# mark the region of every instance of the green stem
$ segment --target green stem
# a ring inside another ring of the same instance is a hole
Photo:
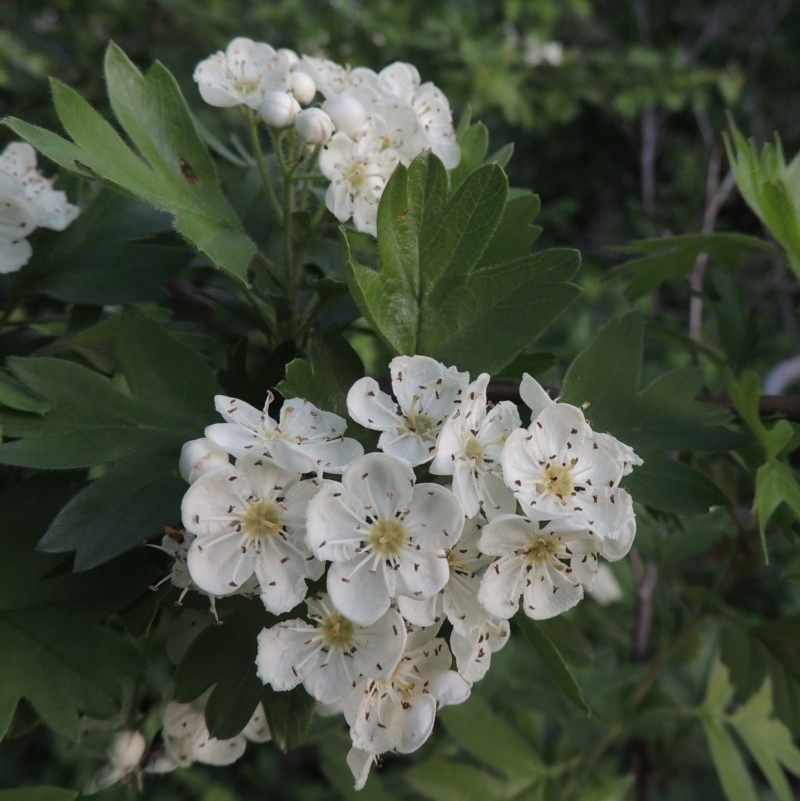
[[[246,107],[242,107],[242,111],[247,121],[254,153],[256,158],[256,162],[263,185],[270,202],[278,217],[279,221],[283,220],[283,211],[276,195],[268,174],[258,133],[258,120],[254,112],[250,109]]]

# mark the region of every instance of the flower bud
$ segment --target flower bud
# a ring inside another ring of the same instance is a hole
[[[107,749],[107,755],[111,763],[118,768],[129,771],[138,766],[144,754],[147,744],[145,738],[140,732],[132,730],[123,730],[116,733]]]
[[[367,114],[363,105],[355,98],[348,95],[335,95],[324,102],[321,109],[326,112],[333,121],[336,129],[344,132],[353,139],[357,139],[367,121]]]
[[[291,71],[289,75],[290,90],[294,96],[301,105],[307,105],[312,102],[316,94],[316,86],[311,76],[304,72],[296,71]]]
[[[280,91],[265,92],[263,100],[258,109],[259,116],[270,126],[276,128],[287,128],[293,124],[300,110],[300,106],[297,100],[289,93]]]
[[[302,140],[311,145],[324,145],[329,141],[334,131],[334,124],[330,117],[320,108],[306,108],[299,113],[295,122],[295,129]]]
[[[227,452],[207,438],[199,438],[185,443],[182,447],[179,462],[179,471],[184,480],[191,484],[203,474],[214,468],[230,463]]]

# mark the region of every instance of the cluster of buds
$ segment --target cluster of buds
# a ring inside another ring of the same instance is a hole
[[[449,170],[458,165],[460,158],[449,103],[442,91],[431,82],[423,82],[414,65],[396,62],[378,72],[365,67],[349,68],[333,62],[241,38],[236,38],[222,51],[201,62],[193,73],[204,101],[217,107],[246,106],[254,110],[272,129],[292,128],[306,145],[321,148],[317,166],[329,183],[325,199],[327,207],[341,223],[352,219],[356,229],[375,235],[378,202],[388,179],[397,164],[409,164],[417,155],[429,151],[438,156]]]

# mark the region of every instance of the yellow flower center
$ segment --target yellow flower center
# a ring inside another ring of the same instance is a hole
[[[325,618],[320,627],[323,646],[327,649],[349,650],[353,644],[355,636],[355,625],[348,619],[337,612],[333,612]]]
[[[483,465],[484,453],[485,449],[482,443],[472,434],[464,446],[464,454],[466,458],[474,461],[478,465]]]
[[[569,467],[557,464],[550,464],[545,469],[540,483],[544,491],[556,496],[562,500],[573,494],[574,485]]]
[[[459,574],[464,575],[470,575],[471,573],[470,568],[457,549],[453,548],[448,551],[447,556],[447,560],[451,575],[455,575]]]
[[[407,533],[402,523],[398,519],[378,519],[371,527],[367,540],[373,551],[381,556],[386,558],[396,556],[405,544],[407,539]]]
[[[368,177],[368,175],[364,165],[357,161],[353,161],[344,172],[343,176],[347,184],[352,192],[357,193],[364,185]]]
[[[543,536],[535,535],[532,536],[527,549],[521,553],[525,561],[530,565],[534,565],[546,562],[557,563],[556,554],[559,546],[559,542],[557,538],[551,535],[545,535]]]
[[[254,540],[264,540],[279,533],[282,527],[282,514],[280,509],[276,504],[260,499],[250,503],[241,521],[242,527],[245,533]]]

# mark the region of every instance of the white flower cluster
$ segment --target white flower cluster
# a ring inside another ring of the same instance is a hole
[[[53,189],[51,180],[44,177],[37,169],[36,151],[29,144],[21,142],[11,142],[0,155],[0,274],[17,271],[28,262],[32,254],[32,249],[27,237],[39,226],[58,231],[64,230],[78,215],[80,209],[68,202],[64,192]]]
[[[334,62],[296,53],[244,38],[236,38],[222,51],[201,62],[193,73],[203,99],[211,105],[226,107],[244,105],[254,109],[267,124],[277,129],[293,126],[303,142],[322,147],[317,165],[329,183],[325,199],[327,207],[341,223],[352,219],[356,229],[375,235],[377,207],[386,182],[399,162],[406,165],[423,152],[431,151],[451,170],[461,161],[449,103],[442,91],[431,82],[423,83],[417,69],[411,64],[396,62],[377,72],[365,67],[348,68]],[[315,98],[321,98],[321,106],[309,106]]]
[[[519,393],[531,412],[531,424],[523,429],[517,407],[507,400],[494,405],[487,401],[488,374],[476,378],[425,356],[397,357],[390,363],[392,395],[371,378],[357,380],[346,400],[351,419],[380,433],[378,452],[364,454],[359,443],[344,436],[346,421],[301,399],[286,399],[277,420],[269,416],[270,396],[262,412],[234,398],[218,396],[215,405],[226,422],[208,426],[205,439],[186,444],[180,469],[190,483],[181,510],[189,544],[185,560],[193,586],[216,597],[246,591],[258,594],[269,613],[282,616],[305,601],[305,612],[264,629],[258,637],[257,672],[264,683],[281,692],[302,685],[326,713],[343,713],[353,741],[348,762],[360,788],[380,753],[415,751],[430,736],[438,707],[463,702],[509,636],[509,619],[518,609],[540,621],[575,607],[596,577],[600,556],[612,562],[628,553],[636,530],[631,498],[619,483],[640,460],[630,448],[609,435],[593,431],[580,408],[551,400],[535,380],[525,375]],[[452,486],[418,480],[414,468],[423,465]],[[309,592],[307,583],[324,578],[325,592]]]

